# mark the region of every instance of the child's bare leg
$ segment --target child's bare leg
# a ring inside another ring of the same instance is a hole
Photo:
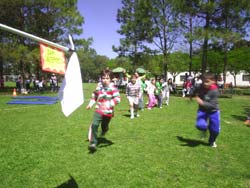
[[[134,106],[134,113],[137,118],[138,116],[138,111],[139,105],[137,104],[132,105]]]

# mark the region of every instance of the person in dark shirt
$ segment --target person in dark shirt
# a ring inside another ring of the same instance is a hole
[[[209,142],[210,146],[215,147],[217,147],[216,142],[215,142],[220,132],[220,112],[218,104],[218,100],[219,92],[217,84],[216,86],[216,82],[215,75],[212,73],[207,73],[203,74],[203,81],[198,93],[195,97],[196,100],[199,106],[197,111],[196,128],[203,132],[201,133],[205,136],[206,131],[209,130]]]

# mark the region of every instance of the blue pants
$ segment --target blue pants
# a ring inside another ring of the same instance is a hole
[[[210,113],[199,110],[198,111],[197,113],[196,128],[200,130],[205,131],[208,129],[209,129],[210,136],[209,137],[209,143],[211,143],[215,142],[216,139],[219,134],[220,130],[220,111],[210,112]],[[208,123],[209,120],[209,125]]]

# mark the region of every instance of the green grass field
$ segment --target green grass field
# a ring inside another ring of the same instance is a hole
[[[96,153],[89,153],[88,148],[87,133],[93,114],[93,109],[88,111],[85,109],[95,85],[91,84],[84,84],[85,103],[67,119],[61,111],[60,103],[53,105],[10,105],[6,104],[11,98],[11,93],[0,96],[0,188],[53,188],[57,187],[64,188],[136,188],[140,187],[159,188],[212,188],[250,188],[250,172],[249,168],[250,152],[250,128],[243,124],[250,107],[250,96],[234,96],[230,98],[220,98],[221,118],[221,133],[218,138],[217,142],[218,148],[213,148],[207,146],[206,142],[201,140],[199,133],[194,127],[197,107],[195,102],[185,98],[170,96],[170,106],[165,106],[161,109],[146,110],[141,112],[140,117],[132,120],[129,117],[127,100],[122,93],[122,102],[115,108],[115,116],[110,123],[110,130],[105,138],[100,139],[100,144]]]

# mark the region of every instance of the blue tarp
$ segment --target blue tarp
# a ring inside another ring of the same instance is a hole
[[[49,105],[54,104],[59,100],[58,97],[41,96],[16,96],[18,97],[13,97],[13,100],[12,100],[6,103],[9,104],[18,104],[35,105]]]
[[[43,96],[17,96],[15,97],[11,97],[14,99],[31,99],[46,100],[59,100],[59,98],[57,97]]]

